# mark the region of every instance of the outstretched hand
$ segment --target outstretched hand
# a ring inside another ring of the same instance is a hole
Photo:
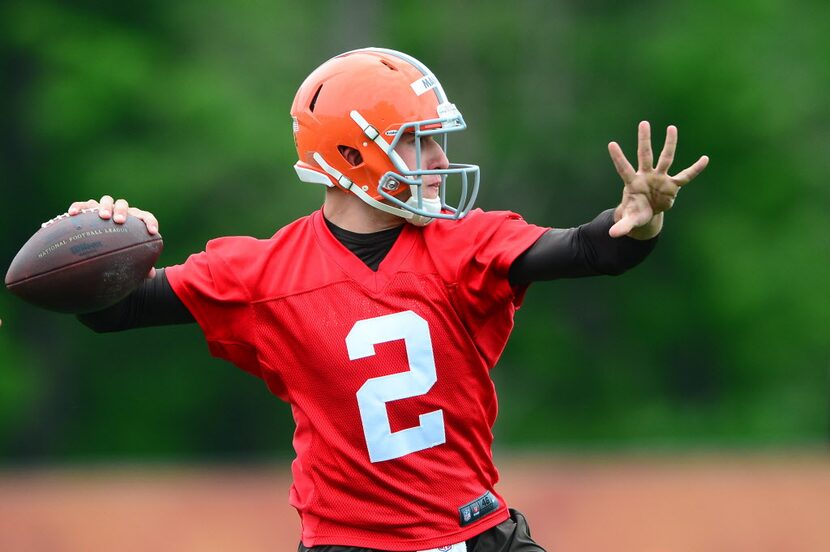
[[[656,216],[672,207],[680,187],[690,182],[704,170],[710,159],[706,156],[701,156],[694,164],[673,176],[667,175],[673,161],[677,142],[677,128],[672,125],[667,128],[665,143],[656,167],[653,166],[653,155],[651,145],[650,124],[643,120],[638,126],[638,169],[635,171],[616,142],[612,142],[608,145],[609,153],[618,173],[624,182],[623,198],[615,213],[616,222],[609,231],[610,237],[618,237],[629,234],[632,230],[650,225]],[[660,232],[658,227],[653,233]]]

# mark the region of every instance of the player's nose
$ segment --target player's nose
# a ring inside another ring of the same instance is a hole
[[[449,161],[441,145],[435,140],[429,140],[426,153],[424,156],[424,160],[425,168],[430,170],[445,169],[449,167]]]

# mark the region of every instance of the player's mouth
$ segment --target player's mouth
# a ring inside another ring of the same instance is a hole
[[[423,193],[426,197],[433,198],[438,197],[440,192],[440,188],[441,180],[439,179],[436,181],[424,181],[423,185],[424,187]]]

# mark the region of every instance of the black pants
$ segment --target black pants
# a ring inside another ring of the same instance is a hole
[[[544,552],[546,550],[532,540],[526,519],[522,513],[514,509],[509,509],[510,515],[509,519],[481,534],[474,537],[466,542],[468,552]],[[364,548],[330,545],[316,546],[309,549],[301,543],[298,548],[298,552],[384,552],[379,550]]]

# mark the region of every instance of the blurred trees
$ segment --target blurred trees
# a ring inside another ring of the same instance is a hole
[[[828,439],[828,410],[828,188],[823,183],[830,146],[830,115],[825,98],[830,85],[830,40],[823,28],[830,6],[818,1],[801,3],[798,11],[782,0],[654,3],[574,2],[452,3],[440,7],[413,3],[353,2],[146,2],[139,5],[43,0],[6,2],[0,8],[3,232],[0,236],[0,266],[4,271],[16,251],[38,226],[76,200],[111,193],[159,215],[166,246],[161,265],[181,262],[215,235],[248,234],[263,237],[319,206],[323,191],[296,181],[288,111],[295,90],[312,69],[335,53],[372,44],[408,51],[430,66],[467,119],[470,129],[450,140],[450,158],[482,165],[481,207],[519,211],[532,223],[575,226],[618,201],[620,185],[605,150],[614,139],[633,157],[638,120],[651,120],[657,150],[668,123],[681,129],[676,168],[685,167],[705,152],[713,159],[708,170],[681,195],[653,257],[626,276],[537,284],[531,288],[504,358],[493,374],[501,393],[499,444],[554,447],[810,445]],[[0,459],[7,461],[115,457],[238,456],[288,451],[292,426],[288,409],[250,377],[209,356],[196,326],[93,335],[70,318],[34,310],[2,291],[0,299]]]

